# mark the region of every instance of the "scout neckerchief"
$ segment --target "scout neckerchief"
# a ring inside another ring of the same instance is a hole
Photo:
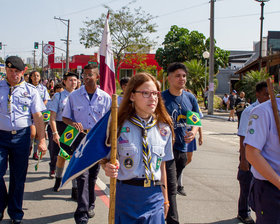
[[[11,97],[13,92],[15,88],[22,84],[24,82],[24,78],[22,77],[19,83],[14,86],[11,86],[8,81],[6,77],[6,82],[9,87],[8,99],[7,110],[8,108],[8,113],[11,113]]]
[[[154,176],[151,167],[151,153],[150,148],[148,144],[147,135],[147,130],[152,128],[152,127],[156,125],[157,121],[156,119],[152,119],[146,126],[143,125],[141,121],[137,115],[134,116],[129,119],[129,120],[131,123],[141,128],[142,130],[142,147],[143,161],[145,169],[146,182],[147,181],[149,181],[149,173],[151,173],[151,177],[154,182]]]

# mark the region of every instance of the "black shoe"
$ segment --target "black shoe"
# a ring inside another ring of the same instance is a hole
[[[184,189],[184,186],[178,186],[177,189],[177,194],[184,196],[186,196],[187,195]]]
[[[239,215],[237,217],[242,223],[247,224],[255,224],[255,222],[250,215],[245,218],[244,218]]]
[[[10,222],[13,224],[21,224],[22,222],[22,220],[18,220],[14,219]]]
[[[82,220],[77,223],[79,224],[87,224],[89,222],[85,220]]]
[[[4,216],[4,214],[2,213],[0,213],[0,221],[2,221]]]
[[[72,189],[71,198],[75,201],[77,201],[78,195],[78,189],[73,187]]]
[[[53,191],[57,192],[62,180],[62,178],[60,178],[56,177],[55,184],[53,188]]]
[[[89,218],[93,218],[95,215],[94,209],[90,209],[89,211],[88,209],[88,214]]]

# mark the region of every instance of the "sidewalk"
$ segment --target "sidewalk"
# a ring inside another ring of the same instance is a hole
[[[208,115],[208,110],[202,109],[201,107],[202,114],[203,112],[204,117],[209,117],[221,119],[226,120],[228,120],[229,115],[229,111],[214,109],[213,114],[214,115]]]

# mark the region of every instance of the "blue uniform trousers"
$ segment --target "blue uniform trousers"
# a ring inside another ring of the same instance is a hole
[[[238,215],[239,215],[243,218],[245,218],[249,216],[250,214],[249,201],[248,203],[249,195],[249,191],[252,178],[252,174],[251,171],[245,171],[238,169],[237,179],[238,179],[240,187],[240,194],[238,204]]]
[[[116,197],[115,224],[165,224],[164,215],[164,200],[161,188],[160,186],[144,187],[140,186],[136,186],[125,184],[121,182],[117,182],[116,191]]]
[[[280,190],[271,183],[268,181],[260,180],[253,178],[250,191],[249,201],[251,208],[255,211],[256,215],[256,224],[280,224]]]
[[[8,205],[8,213],[12,220],[13,219],[22,220],[24,213],[22,207],[24,189],[24,185],[26,178],[28,163],[30,140],[30,127],[17,131],[17,134],[11,134],[11,132],[0,131],[0,212],[4,212],[5,209]],[[10,176],[9,183],[9,191],[7,192],[6,186],[3,178],[6,172],[8,163],[9,163]]]
[[[78,198],[77,197],[78,205],[78,206],[75,212],[74,216],[76,223],[78,223],[83,220],[88,220],[88,210],[96,208],[95,207],[95,203],[96,197],[95,190],[94,190],[97,178],[100,168],[100,167],[99,163],[98,163],[82,174],[78,177],[77,178]]]

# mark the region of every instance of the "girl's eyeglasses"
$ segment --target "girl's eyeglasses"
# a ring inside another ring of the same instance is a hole
[[[158,91],[139,91],[133,90],[133,93],[141,93],[144,98],[149,98],[151,95],[158,98],[160,96],[160,92]]]

